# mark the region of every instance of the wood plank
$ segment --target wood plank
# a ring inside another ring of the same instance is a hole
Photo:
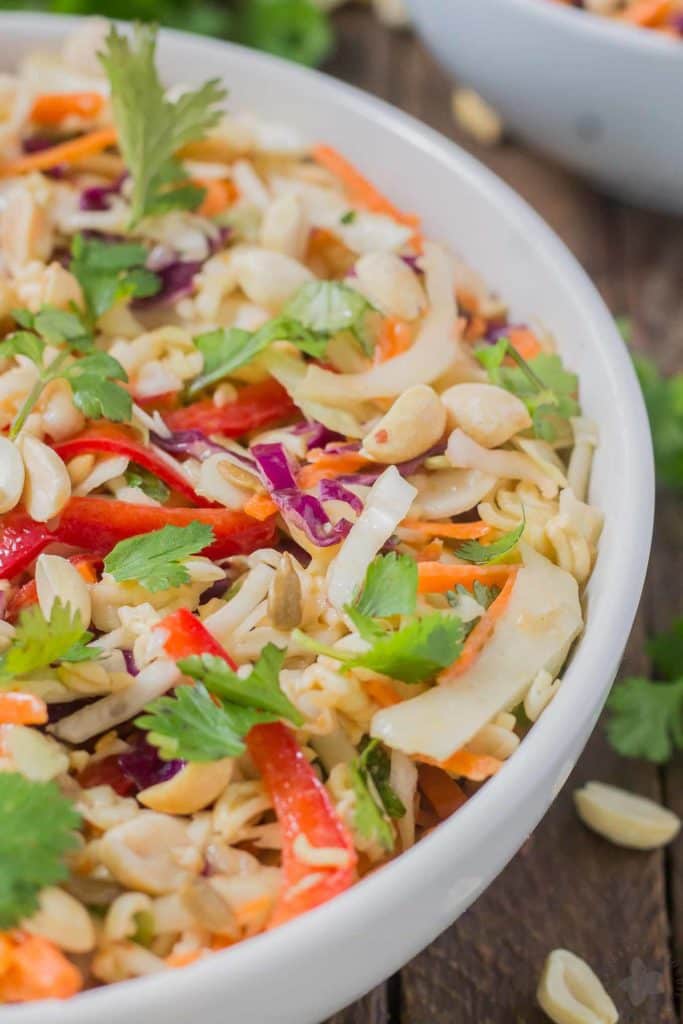
[[[389,1005],[388,986],[384,983],[359,1001],[336,1014],[325,1023],[327,1024],[394,1024],[390,1016]]]
[[[656,769],[614,756],[599,730],[557,802],[514,862],[459,922],[402,971],[399,1010],[400,1024],[537,1024],[546,1019],[535,1006],[534,991],[547,951],[561,944],[588,958],[609,987],[626,1023],[672,1024],[675,1019],[668,937],[665,855],[622,852],[585,830],[575,816],[570,792],[590,777],[622,784],[659,800],[663,784]],[[673,365],[683,337],[682,234],[680,227],[663,232],[662,218],[625,211],[555,165],[509,141],[494,149],[481,148],[466,138],[453,122],[450,111],[451,82],[410,34],[391,34],[371,22],[364,12],[352,9],[339,14],[340,46],[330,70],[411,112],[473,152],[530,201],[573,250],[616,313],[632,315],[639,345]],[[653,615],[650,589],[629,645],[623,671],[645,672],[644,637]],[[673,900],[683,907],[683,868],[677,859]],[[353,1024],[369,1024],[368,1007],[356,1008]],[[650,576],[660,587],[665,556],[654,567]],[[664,591],[674,589],[679,578],[670,568]],[[680,777],[667,777],[681,794]],[[683,926],[675,936],[683,942]]]

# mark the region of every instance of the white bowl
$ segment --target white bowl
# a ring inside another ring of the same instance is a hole
[[[460,83],[472,86],[500,111],[506,124],[518,135],[621,198],[670,212],[683,213],[683,42],[646,29],[639,29],[546,0],[408,0],[419,31],[443,65],[456,75]]]
[[[631,627],[644,578],[653,517],[653,467],[647,419],[631,363],[610,315],[579,265],[535,213],[492,174],[445,139],[388,106],[332,79],[247,50],[171,31],[163,35],[160,47],[161,68],[168,79],[195,83],[216,74],[225,78],[234,105],[293,122],[312,140],[324,139],[338,146],[402,207],[422,213],[427,232],[447,239],[509,299],[515,319],[536,313],[556,334],[568,364],[580,373],[585,410],[600,424],[601,446],[596,461],[591,497],[605,510],[606,523],[597,564],[589,589],[587,629],[576,647],[559,695],[503,770],[452,818],[414,848],[331,903],[279,929],[186,968],[89,992],[66,1004],[37,1004],[0,1010],[0,1018],[8,1024],[189,1024],[313,1024],[356,998],[407,961],[459,916],[513,856],[560,790],[594,726],[621,657]],[[58,42],[74,20],[37,15],[0,14],[0,69],[9,68],[28,50]]]

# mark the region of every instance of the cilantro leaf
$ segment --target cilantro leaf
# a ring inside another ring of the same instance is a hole
[[[607,732],[610,743],[621,754],[628,757],[640,757],[656,763],[662,763],[669,760],[675,748],[683,749],[683,677],[673,682],[656,682],[640,677],[632,677],[622,681],[615,686],[607,702],[611,715],[607,725]]]
[[[8,358],[18,355],[22,355],[30,359],[39,366],[42,362],[44,351],[46,346],[44,341],[35,334],[26,330],[12,333],[0,343],[0,358]]]
[[[311,356],[319,357],[324,354],[328,338],[317,336],[309,329],[291,317],[281,316],[270,321],[254,333],[237,328],[220,328],[197,337],[194,342],[204,358],[204,370],[190,385],[188,393],[192,395],[222,380],[236,369],[248,363],[275,341],[287,341]]]
[[[193,686],[179,686],[173,695],[158,698],[145,708],[146,713],[135,720],[137,726],[147,731],[149,742],[158,748],[161,757],[166,760],[180,758],[187,761],[208,762],[227,757],[239,756],[245,752],[245,746],[240,731],[236,730],[223,708],[215,704],[207,690],[200,682]]]
[[[98,648],[84,648],[93,635],[84,630],[80,614],[72,612],[71,605],[64,606],[60,601],[55,601],[48,622],[36,604],[21,611],[11,646],[0,657],[0,686],[5,685],[18,676],[23,676],[61,661],[86,661],[98,657],[100,652]]]
[[[369,740],[363,747],[359,760],[362,769],[366,771],[371,776],[386,812],[390,818],[398,819],[404,816],[406,812],[406,808],[394,790],[389,781],[390,777],[391,763],[390,755],[378,740]]]
[[[201,551],[213,542],[214,536],[211,526],[196,521],[184,527],[169,525],[146,534],[129,538],[118,543],[104,560],[104,569],[119,582],[135,580],[148,590],[154,592],[180,586],[190,581],[190,575],[182,560]]]
[[[371,354],[374,348],[366,323],[367,314],[373,312],[374,308],[362,294],[345,284],[337,281],[311,281],[301,287],[285,306],[284,314],[301,322],[306,328],[328,336],[347,330],[352,332],[366,354]]]
[[[417,563],[409,556],[392,552],[375,558],[368,568],[362,593],[356,602],[356,608],[362,615],[383,618],[395,615],[409,615],[414,613],[416,605],[418,578]]]
[[[93,348],[92,336],[90,331],[77,312],[70,312],[45,305],[33,318],[33,328],[47,344],[54,345],[67,344],[71,350],[80,351],[87,351]]]
[[[288,719],[296,725],[303,725],[304,718],[280,689],[279,675],[284,659],[284,652],[270,642],[262,651],[249,676],[245,679],[240,678],[222,658],[208,654],[186,658],[178,663],[180,670],[203,684],[210,693],[220,698],[223,703],[232,703],[247,708],[256,708]]]
[[[173,102],[167,99],[155,65],[156,33],[154,27],[137,25],[132,43],[112,26],[106,42],[106,49],[100,56],[111,86],[111,103],[121,151],[133,181],[130,227],[136,225],[142,218],[175,208],[192,209],[201,201],[202,191],[194,188],[173,188],[183,175],[173,155],[185,145],[202,137],[221,120],[219,105],[225,97],[225,91],[216,79],[208,82],[198,89],[185,92]]]
[[[234,33],[236,40],[244,44],[308,65],[318,65],[330,51],[333,37],[328,16],[311,0],[249,0],[238,5]]]
[[[367,774],[362,771],[357,760],[348,764],[349,779],[355,797],[354,818],[354,825],[358,832],[366,839],[377,843],[388,852],[393,851],[395,842],[393,829],[385,814],[381,801],[372,791],[372,783]]]
[[[658,677],[673,681],[683,673],[683,617],[675,622],[671,629],[655,636],[648,642],[647,651],[653,663],[654,669]]]
[[[149,497],[157,501],[161,504],[165,504],[170,494],[170,488],[150,471],[133,463],[124,475],[128,486],[138,488]]]
[[[464,630],[460,618],[436,612],[415,620],[396,632],[379,630],[371,618],[362,616],[358,611],[347,606],[346,613],[354,612],[354,623],[359,623],[367,632],[358,631],[372,645],[368,651],[360,653],[341,650],[321,644],[297,630],[293,635],[301,645],[314,652],[331,657],[349,668],[362,667],[407,683],[419,683],[432,677],[455,661],[461,652]]]
[[[148,255],[145,246],[135,243],[102,241],[98,239],[86,239],[80,234],[73,238],[70,269],[79,282],[83,293],[90,321],[94,323],[117,302],[123,299],[148,297],[157,293],[161,287],[161,278],[144,267]]]
[[[578,377],[565,369],[560,358],[557,354],[540,353],[527,362],[503,336],[492,346],[483,346],[475,350],[474,354],[487,371],[490,382],[512,392],[525,403],[532,419],[535,435],[546,440],[553,440],[556,435],[555,418],[567,419],[578,414],[580,409],[575,397],[578,389]],[[507,356],[516,362],[516,366],[508,366],[503,363]]]
[[[42,888],[63,881],[69,875],[64,858],[67,853],[77,846],[75,831],[80,825],[80,817],[71,803],[63,796],[55,783],[31,781],[17,773],[1,772],[0,777],[0,894],[0,930],[14,927],[37,910],[39,893]]]
[[[678,373],[667,378],[660,375],[654,363],[649,359],[640,355],[634,355],[634,362],[648,412],[652,434],[658,481],[665,486],[678,491],[683,490],[683,373]]]
[[[500,594],[500,588],[494,585],[490,586],[484,584],[477,580],[475,581],[471,592],[461,584],[458,584],[455,589],[447,592],[446,596],[449,604],[453,607],[457,607],[460,598],[469,598],[474,597],[474,600],[486,610]]]
[[[525,527],[525,517],[515,528],[504,534],[497,540],[487,545],[482,544],[475,540],[468,540],[459,545],[454,554],[461,559],[472,564],[484,564],[497,561],[513,550],[521,538]]]
[[[115,381],[127,381],[127,375],[116,359],[103,352],[97,352],[80,358],[64,369],[61,374],[70,384],[75,404],[88,419],[104,418],[117,422],[125,422],[131,419],[132,412],[132,400],[130,394]]]

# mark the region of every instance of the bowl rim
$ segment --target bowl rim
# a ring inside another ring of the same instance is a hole
[[[570,737],[592,729],[624,650],[645,579],[654,515],[654,468],[649,426],[642,395],[629,357],[614,322],[592,282],[568,248],[523,198],[481,163],[443,135],[390,104],[328,75],[231,43],[164,28],[159,40],[202,49],[248,62],[277,79],[304,82],[317,88],[332,104],[373,120],[448,169],[460,180],[475,184],[483,203],[506,208],[517,233],[541,245],[555,276],[562,275],[579,295],[586,324],[590,325],[607,356],[605,372],[623,398],[616,413],[624,444],[633,454],[620,481],[623,506],[619,524],[623,550],[629,551],[629,560],[620,562],[618,586],[593,607],[591,615],[603,643],[588,637],[580,641],[565,675],[573,677],[502,770],[451,818],[412,848],[335,899],[280,928],[204,958],[181,970],[139,978],[84,992],[66,1003],[47,1001],[3,1008],[3,1020],[20,1024],[91,1024],[104,1009],[111,1022],[147,1007],[184,998],[196,985],[219,995],[240,973],[250,974],[267,964],[273,972],[292,961],[292,952],[324,946],[329,935],[356,937],[361,922],[380,915],[400,887],[417,890],[424,884],[424,866],[451,863],[454,849],[469,850],[515,817],[515,801],[505,794],[529,791],[563,747],[567,771],[573,766]],[[86,19],[74,16],[0,12],[0,39],[35,31],[37,46],[57,41],[63,33]],[[572,730],[566,728],[566,719],[575,723]]]
[[[628,45],[634,49],[650,49],[661,57],[665,55],[673,58],[676,53],[676,48],[683,46],[683,37],[679,40],[653,30],[620,22],[612,18],[566,4],[555,3],[550,0],[500,0],[510,6],[522,9],[534,9],[539,18],[545,18],[549,21],[556,19],[568,28],[573,27],[576,32],[589,36],[601,36],[612,44]],[[681,59],[680,53],[676,56]]]

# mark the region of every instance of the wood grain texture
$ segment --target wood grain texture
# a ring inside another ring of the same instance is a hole
[[[599,727],[569,782],[540,826],[508,868],[459,921],[387,985],[334,1018],[328,1024],[539,1024],[546,1019],[535,1004],[535,986],[548,951],[562,945],[585,957],[595,967],[619,1007],[623,1024],[671,1024],[680,1019],[679,962],[683,967],[683,845],[680,841],[666,853],[639,854],[620,850],[581,827],[573,809],[572,790],[589,779],[612,782],[668,803],[683,816],[683,771],[680,764],[667,770],[619,758],[610,750]],[[454,124],[450,111],[451,83],[411,33],[390,33],[358,7],[338,13],[339,47],[327,70],[409,111],[464,146],[520,192],[556,230],[590,274],[613,312],[632,318],[635,347],[650,354],[665,371],[681,370],[683,346],[683,221],[628,208],[599,194],[581,180],[511,140],[491,150],[471,142]],[[624,660],[623,673],[648,673],[645,634],[666,626],[681,609],[681,559],[683,527],[680,502],[669,496],[659,502],[653,559],[641,608]]]

